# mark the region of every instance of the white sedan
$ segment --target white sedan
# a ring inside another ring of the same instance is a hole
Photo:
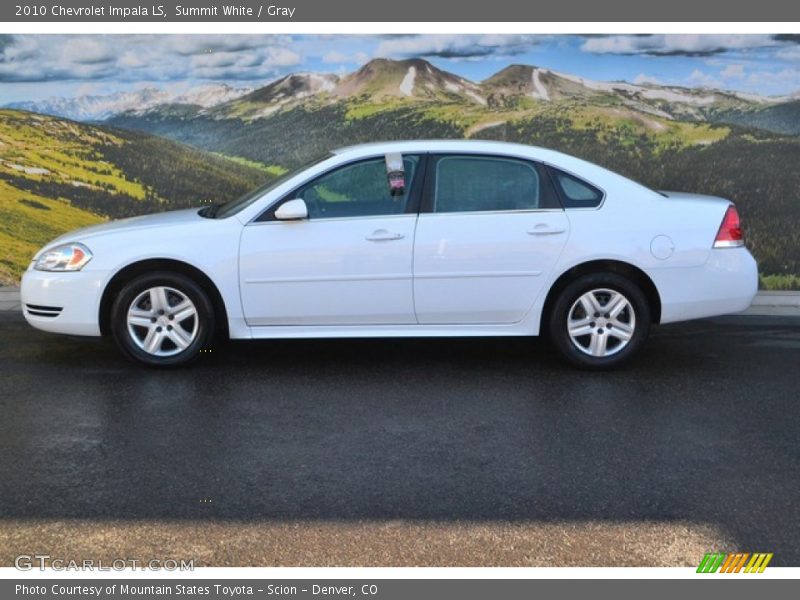
[[[596,165],[557,152],[529,146],[479,141],[415,141],[368,144],[338,150],[233,202],[116,221],[68,233],[47,245],[35,257],[22,279],[22,309],[29,324],[46,331],[85,336],[112,335],[125,355],[149,366],[173,366],[191,361],[219,335],[235,339],[374,337],[521,336],[547,335],[558,354],[581,367],[613,367],[630,358],[643,344],[651,325],[737,312],[748,308],[757,290],[757,266],[744,244],[737,210],[729,200],[688,194],[656,192]]]

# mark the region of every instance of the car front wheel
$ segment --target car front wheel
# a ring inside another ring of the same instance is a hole
[[[205,291],[191,279],[179,273],[159,272],[140,276],[129,282],[119,293],[112,308],[111,322],[113,335],[118,345],[129,358],[149,366],[178,366],[189,362],[197,356],[210,340],[214,327],[213,307]]]
[[[572,363],[585,368],[600,369],[616,367],[627,361],[639,348],[647,337],[651,320],[649,305],[646,298],[639,287],[628,279],[615,273],[598,273],[582,276],[571,283],[558,295],[551,312],[548,332],[555,347],[562,356]]]

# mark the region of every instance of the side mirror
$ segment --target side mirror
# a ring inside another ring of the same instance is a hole
[[[298,198],[285,202],[275,211],[274,215],[277,220],[286,221],[308,219],[308,211],[306,203],[303,199]]]

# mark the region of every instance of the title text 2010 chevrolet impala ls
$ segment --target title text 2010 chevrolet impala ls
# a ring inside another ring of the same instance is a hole
[[[31,325],[46,331],[93,336],[111,334],[126,355],[147,365],[168,366],[190,362],[217,334],[235,339],[433,336],[533,336],[545,332],[560,355],[581,367],[602,368],[622,364],[642,346],[651,325],[736,312],[747,309],[757,290],[757,267],[744,244],[736,207],[728,200],[688,194],[655,192],[596,165],[549,150],[520,145],[478,141],[419,141],[370,144],[341,149],[231,203],[116,221],[68,233],[41,249],[24,275],[21,289],[24,315]]]

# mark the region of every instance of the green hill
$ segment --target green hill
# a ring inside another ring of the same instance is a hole
[[[0,110],[0,283],[15,283],[37,249],[44,243],[66,231],[104,220],[231,199],[270,178],[266,171],[147,134],[83,124],[59,118],[12,110]]]

